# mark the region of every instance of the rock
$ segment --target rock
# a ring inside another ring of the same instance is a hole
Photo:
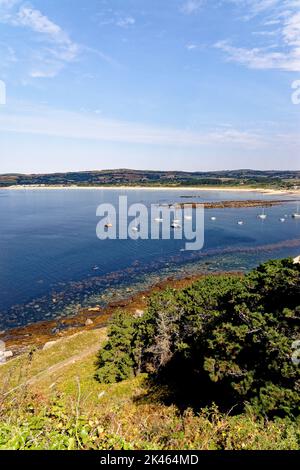
[[[3,357],[6,359],[10,359],[9,358],[13,357],[13,352],[11,351],[6,351],[3,353]]]
[[[43,350],[44,351],[45,351],[53,347],[57,342],[58,341],[51,341],[49,342],[48,342],[44,345]]]
[[[87,319],[85,323],[85,326],[88,327],[88,326],[92,326],[94,323],[91,319]]]
[[[137,318],[141,318],[143,317],[145,312],[142,310],[137,309],[135,313],[135,317]]]

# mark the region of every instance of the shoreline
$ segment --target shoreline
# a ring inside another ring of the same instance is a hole
[[[72,185],[68,186],[54,185],[17,185],[13,186],[1,187],[0,190],[24,190],[28,191],[33,190],[101,190],[140,191],[213,191],[236,192],[255,192],[270,195],[274,195],[278,194],[285,195],[300,195],[300,189],[272,189],[262,188],[240,187],[226,187],[218,186],[214,187],[210,186],[209,187],[203,186],[130,186],[80,186]]]
[[[168,288],[177,289],[186,287],[208,275],[206,272],[193,275],[189,275],[181,278],[168,277],[164,281],[153,285],[147,289],[138,292],[126,298],[117,301],[113,301],[104,307],[82,307],[79,312],[75,315],[61,319],[45,320],[23,326],[10,329],[0,333],[0,341],[5,341],[6,349],[13,352],[13,358],[28,352],[34,348],[42,349],[49,342],[55,342],[81,332],[98,329],[105,328],[114,313],[119,309],[123,309],[132,313],[136,314],[146,309],[149,298],[155,293],[160,292]],[[208,273],[211,275],[217,276],[224,275],[243,275],[242,272],[226,272]]]

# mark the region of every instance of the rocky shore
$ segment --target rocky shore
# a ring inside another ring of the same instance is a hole
[[[187,202],[177,203],[175,206],[178,208],[192,208],[203,207],[203,205],[205,209],[222,209],[235,208],[270,207],[281,205],[283,204],[295,202],[295,200],[240,200],[242,201],[234,200],[228,201],[206,202],[203,203],[199,202]]]
[[[36,348],[41,349],[46,348],[55,342],[63,338],[68,337],[85,330],[97,329],[106,327],[114,312],[120,309],[125,309],[135,314],[139,314],[143,312],[147,305],[149,297],[154,293],[169,288],[176,289],[186,287],[197,280],[202,278],[205,274],[201,274],[179,279],[169,278],[147,290],[138,293],[126,299],[116,302],[112,302],[106,307],[100,307],[82,308],[78,314],[64,319],[45,321],[31,324],[26,326],[8,330],[0,333],[0,339],[5,345],[5,350],[12,352],[7,359],[32,350]]]

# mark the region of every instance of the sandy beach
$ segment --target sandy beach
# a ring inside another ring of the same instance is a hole
[[[220,186],[212,187],[200,186],[192,187],[180,186],[182,187],[160,186],[159,187],[153,186],[83,186],[69,185],[71,186],[47,185],[18,185],[14,186],[9,186],[5,188],[1,188],[1,190],[24,190],[28,191],[31,190],[102,190],[137,191],[186,191],[190,192],[201,191],[205,191],[216,192],[220,191],[236,193],[237,192],[246,192],[244,193],[255,192],[270,195],[294,195],[296,196],[300,194],[300,189],[286,190],[243,187],[224,187]]]

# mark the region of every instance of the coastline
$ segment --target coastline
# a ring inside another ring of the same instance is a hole
[[[122,308],[134,313],[138,310],[142,310],[146,308],[148,298],[155,292],[163,290],[167,288],[179,288],[189,285],[197,280],[202,278],[208,274],[208,273],[203,273],[189,275],[181,278],[167,278],[162,282],[158,284],[154,284],[148,289],[139,292],[126,298],[116,301],[112,301],[104,307],[81,307],[77,314],[62,319],[44,320],[24,326],[20,326],[6,331],[0,332],[0,340],[5,341],[7,348],[14,352],[14,357],[20,354],[30,351],[33,347],[42,348],[47,342],[54,341],[68,337],[83,331],[105,328],[111,317],[116,310]],[[213,187],[173,187],[115,186],[88,186],[84,187],[78,186],[46,186],[38,185],[28,186],[13,186],[0,189],[5,190],[23,190],[28,191],[33,190],[37,191],[48,190],[99,190],[162,191],[185,191],[189,192],[204,191],[245,192],[243,193],[255,192],[263,194],[275,194],[296,195],[300,194],[300,190],[296,191],[272,190],[259,188]],[[226,267],[225,270],[217,273],[209,273],[210,275],[220,275],[226,273]],[[86,325],[87,320],[91,320],[92,324]],[[190,205],[190,202],[185,202],[181,205]],[[233,200],[227,203],[233,203]]]
[[[186,287],[206,276],[208,273],[200,273],[197,275],[191,275],[180,278],[171,277],[148,288],[118,301],[113,301],[104,307],[82,307],[79,312],[75,315],[61,319],[46,320],[11,329],[0,333],[0,341],[5,341],[6,349],[13,352],[13,358],[28,352],[33,348],[42,349],[49,342],[56,342],[84,331],[106,328],[113,314],[120,309],[124,309],[134,314],[140,313],[146,309],[149,298],[155,293],[162,291],[168,288],[174,289],[178,289]],[[209,273],[216,276],[230,274],[243,275],[239,272],[217,272],[219,273]]]
[[[210,186],[167,186],[80,186],[72,185],[68,186],[54,185],[17,185],[0,188],[0,190],[27,190],[25,191],[34,190],[106,190],[135,191],[212,191],[237,192],[255,192],[270,195],[300,195],[300,189],[295,189],[291,190],[259,188],[243,187],[226,187],[218,186],[214,187]]]

